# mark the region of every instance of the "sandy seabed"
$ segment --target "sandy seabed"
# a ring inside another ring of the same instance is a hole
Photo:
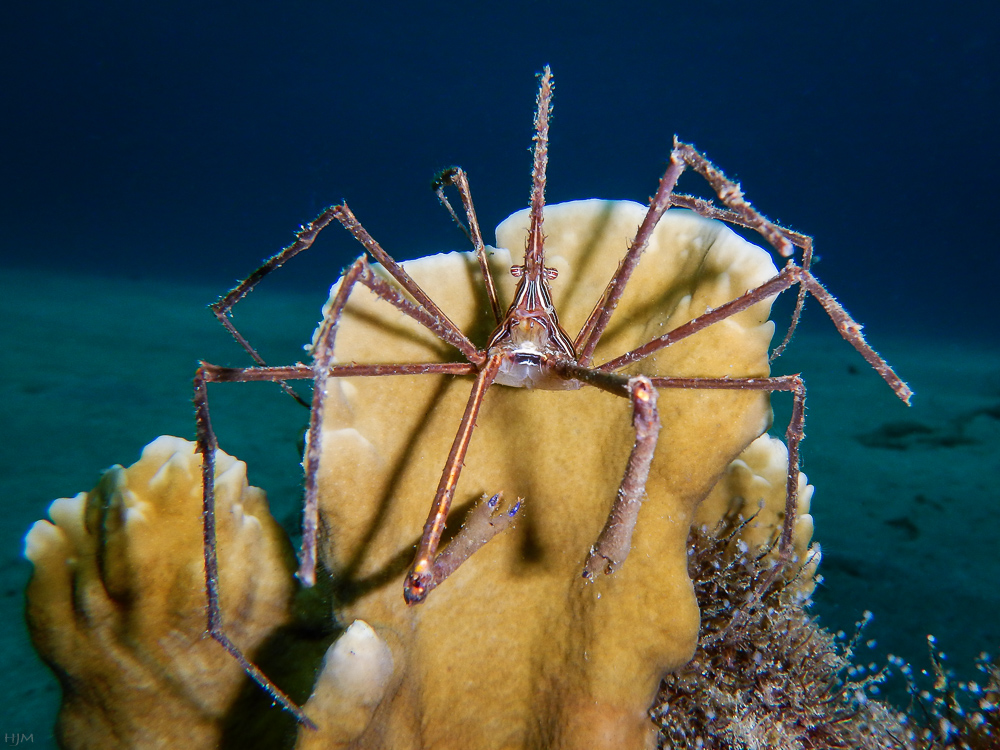
[[[987,346],[908,337],[886,338],[867,320],[870,340],[917,393],[912,409],[905,407],[815,310],[774,372],[803,372],[809,391],[803,467],[816,489],[812,510],[824,555],[814,611],[828,628],[850,630],[866,609],[876,615],[866,634],[877,642],[870,660],[880,664],[888,653],[899,654],[919,668],[926,666],[926,634],[934,633],[951,666],[971,678],[973,658],[982,651],[1000,652],[1000,429],[1000,351]],[[53,746],[52,729],[59,699],[59,685],[31,649],[23,619],[23,592],[32,567],[22,556],[24,533],[54,499],[91,489],[103,468],[136,461],[143,446],[162,433],[194,438],[191,380],[198,359],[234,366],[250,362],[206,308],[224,290],[115,279],[52,276],[37,272],[0,270],[0,355],[3,377],[0,405],[0,500],[4,508],[0,537],[0,639],[0,733],[33,735],[33,747]],[[267,490],[275,516],[295,533],[301,478],[297,446],[307,413],[271,384],[222,384],[211,389],[212,412],[222,448],[248,463],[250,482]],[[273,365],[300,361],[324,300],[290,293],[259,291],[237,309],[238,326]],[[775,398],[775,434],[782,434],[789,410],[786,396]]]

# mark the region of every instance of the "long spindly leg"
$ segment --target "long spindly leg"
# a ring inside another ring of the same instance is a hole
[[[753,228],[741,215],[731,210],[717,207],[710,201],[684,194],[674,193],[671,198],[672,205],[692,210],[704,217],[748,228]],[[805,286],[799,286],[795,304],[786,333],[779,345],[773,349],[768,360],[772,362],[781,355],[790,342],[799,322],[807,293]],[[812,264],[814,239],[810,236],[775,224],[788,241],[802,250],[802,269],[809,270]]]
[[[470,362],[478,364],[485,360],[485,356],[429,297],[400,264],[396,262],[364,228],[345,203],[332,208],[334,215],[341,223],[366,249],[419,305],[438,321],[440,328],[447,331],[447,341],[459,349]]]
[[[471,361],[481,361],[483,357],[463,333],[442,313],[404,270],[395,263],[368,234],[345,205],[328,207],[315,219],[297,232],[295,241],[266,261],[239,284],[210,307],[222,324],[260,367],[267,367],[266,362],[251,344],[235,327],[230,319],[232,308],[253,290],[262,279],[295,256],[312,246],[320,232],[336,219],[346,226],[393,275],[405,290],[410,293],[420,304],[412,305],[369,269],[358,280],[415,319],[448,343],[459,349]],[[309,406],[292,388],[282,381],[278,381],[284,390],[303,405]],[[407,303],[406,307],[398,303],[397,298]]]
[[[590,364],[594,352],[625,290],[627,284],[665,211],[670,207],[673,190],[685,167],[684,162],[672,154],[667,168],[659,183],[658,189],[650,204],[634,239],[593,310],[574,341],[574,349],[578,355],[578,362],[585,366]]]
[[[360,224],[347,207],[342,205],[330,210],[383,265],[419,304],[412,303],[374,273],[364,256],[357,259],[344,274],[341,283],[324,316],[313,351],[312,379],[314,383],[305,461],[305,488],[302,553],[298,576],[304,585],[311,586],[315,583],[316,543],[318,524],[318,471],[322,448],[322,421],[328,378],[347,373],[333,365],[335,339],[341,316],[355,284],[359,282],[457,348],[473,363],[483,362],[484,356],[440,310],[404,270],[390,258]],[[477,388],[482,385],[482,392],[492,382],[500,363],[496,362],[480,370]],[[451,372],[453,365],[443,365],[428,370],[426,366],[420,366],[423,372]],[[474,416],[469,424],[462,423],[466,431],[466,447],[474,422]],[[443,516],[433,547],[435,552],[443,525]],[[204,378],[207,371],[203,366],[198,372]],[[372,370],[358,374],[380,374]],[[453,468],[456,482],[459,470]],[[488,372],[492,374],[484,381],[484,374]],[[465,365],[457,365],[467,372]],[[450,495],[446,504],[450,506]]]
[[[332,207],[323,211],[318,217],[298,231],[294,242],[268,259],[258,268],[210,307],[212,311],[220,322],[239,344],[259,366],[264,367],[266,363],[259,353],[235,327],[230,318],[232,308],[251,291],[267,275],[301,252],[311,247],[319,233],[336,218]],[[308,403],[284,381],[278,381],[283,390],[302,405],[308,407]]]
[[[473,362],[482,361],[482,354],[459,330],[459,337],[454,336],[455,326],[435,306],[431,308],[420,299],[417,306],[407,300],[373,272],[363,255],[357,259],[344,274],[336,293],[327,307],[313,347],[313,395],[304,461],[305,481],[302,552],[298,576],[305,585],[310,586],[315,583],[316,541],[318,526],[318,485],[319,465],[322,452],[322,425],[328,378],[332,376],[335,340],[343,311],[356,283],[363,283],[379,296],[413,317],[447,342],[456,346]],[[427,297],[401,268],[396,266],[403,278],[408,279],[412,285],[407,291],[414,295],[414,290]],[[354,229],[368,235],[354,219]]]
[[[591,551],[582,574],[584,578],[592,579],[601,573],[612,574],[625,560],[631,547],[631,539],[646,490],[646,485],[661,426],[656,406],[657,394],[653,381],[644,375],[629,377],[619,374],[606,372],[568,361],[562,361],[553,364],[554,373],[566,379],[578,381],[630,400],[633,412],[633,426],[636,438],[618,491],[607,520]]]
[[[730,180],[702,154],[692,146],[676,139],[668,167],[636,236],[598,303],[576,338],[575,346],[580,364],[589,365],[594,351],[657,224],[665,211],[672,205],[682,205],[693,209],[704,215],[742,225],[758,232],[784,257],[791,257],[795,245],[803,248],[803,263],[800,267],[790,260],[783,272],[786,281],[779,290],[769,283],[773,291],[759,300],[776,294],[794,283],[801,284],[788,332],[771,357],[779,355],[787,344],[796,326],[807,292],[817,297],[842,334],[880,374],[904,402],[908,403],[912,392],[896,375],[888,365],[865,341],[860,332],[861,328],[823,287],[810,270],[813,246],[811,238],[782,228],[759,213],[744,197],[739,185]],[[686,166],[692,168],[706,179],[728,209],[718,209],[708,202],[672,193],[677,181]],[[712,315],[722,308],[706,313]],[[783,277],[780,273],[772,282]]]
[[[304,460],[305,476],[302,553],[298,575],[304,585],[311,586],[315,583],[316,539],[318,527],[318,470],[322,449],[322,421],[328,378],[342,373],[334,373],[333,359],[336,334],[343,311],[356,283],[364,284],[380,298],[388,302],[473,359],[481,359],[480,353],[464,335],[454,336],[454,325],[447,318],[443,319],[425,306],[412,303],[373,271],[366,258],[362,255],[346,271],[322,321],[313,350],[312,376],[314,383],[306,452]],[[358,231],[365,231],[357,223]]]
[[[585,578],[603,572],[610,573],[621,565],[628,553],[632,534],[643,495],[660,423],[655,408],[655,392],[646,399],[646,379],[652,388],[687,388],[691,389],[789,391],[793,394],[793,413],[786,432],[789,462],[786,490],[785,518],[779,541],[779,569],[792,559],[794,521],[796,512],[799,476],[799,445],[803,437],[805,387],[799,375],[752,378],[713,378],[627,377],[623,375],[565,362],[556,364],[554,370],[563,377],[580,381],[618,395],[627,395],[632,399],[636,441],[611,514],[588,560],[584,573]],[[765,582],[769,586],[776,572]]]
[[[764,378],[677,378],[655,377],[650,379],[657,388],[728,389],[779,391],[790,391],[793,396],[792,414],[786,430],[785,440],[788,451],[788,466],[786,480],[786,500],[781,532],[778,538],[778,557],[773,566],[755,586],[755,590],[746,605],[736,612],[723,632],[715,636],[716,640],[724,638],[727,633],[739,627],[763,599],[779,575],[783,573],[791,563],[796,562],[794,552],[794,528],[798,510],[798,489],[800,477],[799,461],[800,445],[804,435],[805,386],[799,374]]]
[[[600,365],[596,369],[607,372],[612,372],[649,356],[720,321],[745,310],[761,301],[777,295],[800,280],[799,266],[791,265],[785,267],[778,275],[731,301],[707,311],[663,335]]]
[[[305,461],[305,486],[302,551],[298,576],[303,585],[310,586],[315,584],[316,546],[318,523],[318,468],[322,450],[322,421],[328,378],[332,376],[335,339],[341,316],[356,283],[366,285],[377,295],[428,328],[448,343],[459,345],[450,328],[424,308],[411,302],[375,274],[365,257],[361,255],[348,269],[343,276],[339,287],[324,316],[313,351],[313,363],[310,376],[314,382]],[[195,380],[208,381],[215,374],[212,369],[203,365],[199,370]],[[259,371],[258,379],[281,379],[277,376],[268,377]],[[207,497],[211,489],[206,483],[205,492]]]
[[[472,199],[468,179],[464,170],[459,167],[452,167],[442,171],[435,179],[432,186],[439,200],[462,230],[473,244],[484,281],[495,323],[501,322],[503,312],[501,308],[495,283],[489,268],[487,255],[478,220]],[[458,191],[468,220],[468,229],[461,221],[445,195],[444,187],[449,184],[454,185]]]
[[[651,237],[663,215],[671,206],[680,206],[694,210],[705,217],[725,221],[761,231],[761,225],[767,229],[766,237],[777,237],[781,245],[779,252],[794,245],[804,248],[804,268],[808,269],[812,256],[812,238],[780,227],[762,217],[745,204],[752,216],[733,210],[720,209],[708,201],[673,192],[677,182],[689,162],[686,158],[687,151],[675,146],[668,166],[651,201],[644,219],[601,297],[575,339],[574,346],[581,364],[588,365],[599,342]],[[804,299],[804,293],[800,292],[788,333],[774,356],[778,356],[787,344],[796,326]]]
[[[300,722],[311,728],[316,728],[302,710],[247,658],[225,633],[220,603],[215,512],[215,453],[219,445],[211,423],[207,389],[208,382],[276,382],[299,379],[314,379],[315,369],[309,366],[229,368],[202,362],[194,378],[194,402],[196,407],[198,452],[203,456],[202,472],[203,490],[203,547],[207,601],[208,633],[234,657],[252,679],[279,704],[294,715]],[[329,368],[329,377],[367,376],[440,375],[467,375],[477,372],[473,364],[455,362],[357,365],[334,365]],[[475,523],[468,534],[484,537],[488,532],[470,512],[470,519]],[[492,519],[497,526],[496,533],[503,528],[501,518]],[[315,533],[313,535],[311,559],[315,560]],[[317,506],[319,500],[314,493],[312,506]]]
[[[286,710],[293,714],[298,721],[314,730],[316,726],[301,709],[256,666],[242,652],[226,635],[223,624],[218,584],[218,567],[216,547],[215,499],[214,494],[215,456],[218,448],[217,439],[211,424],[207,394],[207,381],[203,371],[200,367],[194,381],[194,401],[196,410],[198,451],[202,454],[203,502],[203,534],[208,630],[211,637],[226,649],[242,667],[249,677]]]
[[[680,141],[675,137],[671,159],[677,158],[703,176],[726,206],[741,217],[744,226],[754,229],[768,241],[782,257],[790,258],[794,250],[794,244],[786,235],[784,230],[757,211],[745,198],[739,185],[731,180],[692,145]]]
[[[645,216],[634,238],[603,293],[574,341],[574,347],[581,365],[589,365],[595,350],[625,290],[627,284],[664,213],[673,205],[691,204],[687,206],[707,215],[713,211],[721,211],[707,202],[685,196],[675,196],[674,189],[685,168],[690,165],[702,172],[702,162],[712,165],[692,148],[675,140],[668,166],[660,180],[656,194],[651,200]],[[783,255],[790,256],[793,240],[786,238],[782,229],[762,217],[745,204],[747,210],[741,211],[734,205],[731,211],[741,224],[755,229],[765,235]],[[742,198],[738,186],[726,180],[725,190]],[[701,158],[701,163],[691,156],[691,150]],[[726,199],[720,191],[720,198]]]
[[[628,389],[633,411],[633,425],[636,437],[623,478],[605,525],[591,550],[583,572],[583,577],[591,579],[602,573],[611,574],[621,566],[630,551],[632,535],[646,491],[646,485],[661,426],[656,406],[657,392],[649,378],[639,376],[628,379]]]
[[[435,577],[435,560],[447,517],[475,426],[477,417],[486,391],[495,379],[502,361],[502,355],[494,355],[487,360],[478,374],[444,468],[422,535],[415,558],[404,585],[404,599],[411,605],[421,602],[433,587],[442,582]]]
[[[454,343],[452,332],[423,307],[410,301],[376,274],[363,255],[349,267],[333,300],[326,310],[314,350],[314,361],[311,367],[300,365],[288,367],[222,368],[201,362],[194,379],[194,399],[196,408],[198,449],[203,457],[203,534],[209,633],[236,659],[255,682],[302,723],[312,726],[307,716],[249,660],[225,634],[219,602],[218,569],[216,550],[214,469],[217,440],[211,424],[207,390],[207,382],[312,379],[314,384],[310,418],[309,441],[305,457],[306,487],[303,517],[303,549],[298,576],[303,585],[310,586],[315,583],[316,541],[318,522],[318,468],[322,447],[322,416],[328,378],[351,375],[470,374],[477,370],[472,363],[440,363],[385,365],[333,365],[335,338],[342,314],[351,293],[357,283],[367,286],[378,296],[423,325],[449,343]]]
[[[794,243],[783,229],[761,215],[744,197],[741,189],[694,147],[676,140],[673,154],[678,154],[689,166],[703,176],[727,207],[741,217],[745,226],[751,227],[763,236],[783,257],[791,256]],[[899,398],[908,404],[913,393],[884,360],[867,343],[861,333],[862,326],[855,322],[840,303],[832,296],[811,272],[812,246],[810,241],[804,249],[803,265],[797,268],[801,288],[816,297],[843,337],[851,344],[893,389]],[[800,299],[796,304],[796,316],[800,311],[804,292],[800,292]],[[786,268],[794,266],[791,262]]]
[[[693,145],[681,142],[675,137],[674,152],[680,155],[686,164],[704,177],[735,218],[719,217],[723,220],[753,229],[759,233],[784,257],[791,257],[795,245],[803,250],[801,267],[806,275],[811,276],[811,266],[813,255],[813,240],[810,236],[794,232],[781,227],[765,217],[746,200],[739,185],[731,180]],[[782,341],[773,351],[770,358],[773,362],[782,353],[790,341],[799,321],[808,291],[807,285],[803,284],[799,289],[788,329]]]
[[[751,378],[686,378],[652,377],[651,382],[657,388],[674,388],[724,390],[755,390],[772,392],[783,391],[791,392],[793,396],[792,416],[786,429],[785,441],[788,449],[788,466],[785,509],[782,530],[778,541],[779,563],[766,582],[768,586],[784,566],[793,561],[793,534],[798,502],[799,468],[799,448],[804,435],[804,422],[805,386],[799,374],[782,376]]]
[[[334,207],[329,207],[310,223],[300,228],[294,242],[271,257],[219,300],[210,307],[223,324],[260,365],[264,365],[263,361],[255,353],[252,346],[233,328],[226,317],[237,302],[244,298],[267,275],[301,252],[311,247],[319,233],[336,218]]]
[[[457,536],[438,554],[437,550],[446,518],[483,395],[494,375],[488,380],[478,379],[457,436],[443,474],[442,484],[448,483],[448,490],[437,494],[427,525],[440,516],[440,525],[435,527],[437,537],[423,536],[432,574],[425,585],[424,596],[441,583],[478,549],[511,524],[520,507],[520,500],[508,509],[499,511],[501,495],[485,498],[470,511]],[[202,423],[206,428],[204,444],[215,443],[215,437],[209,425],[206,382],[255,382],[314,378],[315,370],[310,366],[231,368],[202,363],[196,378],[196,401],[199,405],[199,446],[202,445]],[[469,363],[451,363],[359,364],[331,365],[328,377],[425,375],[469,375],[477,373],[477,368]],[[214,483],[205,476],[208,513],[205,526],[205,545],[206,569],[215,571]],[[214,576],[207,583],[211,612],[218,612],[217,604],[218,598],[217,583]],[[621,376],[604,376],[615,380]]]
[[[611,372],[638,361],[709,326],[740,312],[763,300],[775,296],[796,283],[802,284],[820,303],[836,326],[841,336],[851,344],[878,373],[904,403],[909,404],[913,392],[891,367],[866,341],[861,333],[862,328],[808,270],[789,262],[778,275],[733,300],[708,311],[679,326],[666,334],[598,366],[598,370]]]

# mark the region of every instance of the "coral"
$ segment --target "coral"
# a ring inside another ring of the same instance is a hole
[[[63,747],[217,747],[228,715],[247,681],[241,667],[213,641],[205,638],[204,572],[201,557],[201,503],[200,460],[191,441],[162,436],[146,447],[139,461],[126,469],[117,466],[106,471],[93,491],[53,502],[48,513],[52,521],[37,521],[25,538],[25,555],[35,567],[27,592],[27,618],[34,645],[59,678],[64,695],[56,733]],[[249,652],[255,652],[291,620],[295,560],[284,533],[269,514],[263,491],[246,485],[246,465],[220,452],[216,482],[223,613],[232,639]]]
[[[297,739],[302,750],[348,746],[380,719],[380,704],[400,688],[399,656],[413,662],[391,635],[383,640],[366,622],[356,620],[327,651],[307,710],[327,720],[321,732],[298,729],[281,713],[252,703],[261,693],[247,685],[241,669],[213,642],[203,637],[204,616],[197,523],[200,459],[188,441],[162,436],[146,448],[136,465],[109,469],[93,492],[53,502],[50,522],[38,521],[26,537],[26,554],[37,566],[29,591],[29,621],[36,644],[63,683],[64,703],[57,729],[61,747],[287,748]],[[810,748],[957,750],[1000,748],[1000,670],[984,654],[978,663],[986,684],[955,683],[930,637],[931,685],[922,689],[909,666],[891,657],[908,681],[913,700],[909,717],[870,696],[887,670],[865,677],[851,665],[860,632],[846,645],[806,614],[803,581],[812,577],[801,566],[760,597],[759,586],[773,563],[771,545],[783,499],[764,484],[780,467],[781,444],[765,435],[733,462],[711,498],[730,511],[717,526],[696,526],[689,537],[688,566],[702,614],[700,642],[691,663],[664,677],[653,710],[659,748],[804,750]],[[217,456],[224,606],[232,634],[249,651],[266,639],[274,643],[293,618],[304,619],[291,597],[293,563],[258,489],[246,486],[244,465],[220,452]],[[269,655],[301,681],[312,681],[316,662],[311,653],[280,648]],[[459,692],[455,701],[482,701]]]
[[[699,616],[686,570],[686,540],[694,509],[742,449],[768,426],[770,411],[766,393],[661,389],[658,406],[663,427],[630,555],[620,570],[589,585],[580,577],[588,553],[604,524],[633,440],[628,402],[591,388],[574,391],[534,391],[500,387],[488,391],[462,474],[448,528],[455,530],[470,506],[483,495],[504,492],[507,504],[523,497],[522,518],[474,555],[418,608],[403,607],[401,584],[468,396],[468,381],[448,376],[344,379],[329,384],[321,473],[321,517],[329,530],[322,558],[338,583],[339,617],[364,620],[389,643],[396,658],[399,687],[386,698],[363,742],[374,747],[640,747],[651,734],[646,712],[662,674],[686,662],[694,648]],[[596,355],[597,362],[632,348],[765,281],[776,272],[767,255],[722,226],[681,210],[665,215]],[[546,262],[558,271],[553,300],[567,331],[575,332],[587,317],[645,212],[640,204],[584,201],[545,207]],[[766,304],[755,307],[641,362],[642,373],[699,376],[760,376],[768,372],[766,350],[773,331]],[[362,289],[353,296],[336,343],[340,362],[430,362],[454,359],[440,340]],[[474,258],[465,253],[412,260],[406,269],[458,326],[482,342],[492,327]],[[521,211],[497,228],[498,245],[518,251],[525,246],[528,216]],[[500,248],[490,258],[505,300],[513,292],[509,269],[520,257]]]
[[[764,435],[757,439],[735,460],[728,466],[724,475],[697,509],[693,527],[720,533],[726,530],[739,529],[727,552],[729,559],[738,552],[756,556],[762,554],[768,559],[775,560],[778,552],[772,546],[784,520],[787,478],[788,450],[783,441]],[[809,512],[813,489],[804,473],[800,472],[799,477],[794,535],[795,562],[800,564],[787,568],[786,575],[793,576],[784,592],[805,603],[815,587],[815,573],[821,557],[818,543],[809,547],[813,532],[813,519]]]
[[[432,377],[340,378],[330,386],[321,477],[322,558],[333,579],[333,619],[350,626],[328,652],[306,710],[320,730],[299,730],[298,747],[643,747],[655,739],[647,713],[663,675],[684,665],[695,649],[700,617],[688,571],[687,539],[697,505],[725,475],[728,488],[744,487],[739,503],[720,489],[713,500],[721,516],[766,502],[753,533],[766,535],[778,520],[784,495],[770,438],[730,464],[770,423],[766,392],[662,390],[659,402],[662,431],[630,555],[619,571],[588,584],[581,575],[588,552],[604,524],[633,440],[628,402],[593,389],[553,392],[497,387],[487,394],[448,525],[452,533],[483,494],[506,493],[498,513],[524,497],[522,515],[415,608],[403,604],[402,580],[468,394],[466,379]],[[204,634],[198,457],[189,444],[162,437],[130,469],[113,469],[93,493],[53,504],[54,526],[43,521],[28,534],[26,553],[37,565],[29,593],[29,618],[37,647],[60,676],[65,693],[59,732],[65,747],[185,745],[190,748],[224,746],[248,713],[234,702],[244,681],[235,662]],[[661,223],[596,356],[596,362],[631,348],[759,284],[776,272],[767,254],[724,227],[684,211],[670,211]],[[313,681],[315,662],[274,649],[283,631],[307,628],[295,607],[291,557],[258,492],[246,487],[242,464],[220,456],[219,542],[224,618],[233,639],[259,663],[270,653],[293,676],[275,680],[299,700],[295,682]],[[552,289],[565,328],[574,332],[590,311],[644,213],[639,204],[587,201],[545,208],[547,262],[561,274]],[[643,361],[642,372],[683,376],[758,376],[768,373],[769,306],[765,301]],[[362,290],[353,296],[337,339],[339,361],[448,361],[450,352],[438,340]],[[491,326],[473,257],[456,253],[408,262],[407,269],[458,325],[482,341]],[[498,245],[523,248],[528,217],[521,211],[498,227]],[[511,252],[498,248],[490,259],[509,299]],[[261,730],[247,734],[241,747],[280,745]]]

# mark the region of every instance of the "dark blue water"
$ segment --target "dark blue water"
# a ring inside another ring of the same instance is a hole
[[[462,4],[333,3],[314,1],[145,4],[85,1],[76,3],[43,2],[11,6],[0,25],[0,175],[0,263],[108,274],[228,283],[288,241],[292,230],[328,204],[345,199],[387,249],[403,259],[460,242],[426,186],[437,168],[457,162],[467,168],[486,230],[527,201],[534,74],[549,62],[557,85],[549,190],[551,201],[585,197],[646,198],[654,190],[675,133],[699,146],[743,184],[748,195],[765,213],[818,238],[822,277],[868,325],[994,336],[992,290],[1000,273],[992,216],[998,160],[994,134],[998,111],[998,9],[986,3],[842,3],[825,7],[790,3],[739,4],[716,2],[627,4],[506,2],[478,12]],[[305,284],[321,270],[325,280],[360,250],[336,231],[312,260],[298,263],[274,283]]]

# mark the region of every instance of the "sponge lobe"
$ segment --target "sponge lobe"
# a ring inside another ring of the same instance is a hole
[[[64,747],[218,747],[225,716],[246,680],[243,670],[217,643],[206,637],[206,606],[201,525],[201,458],[192,442],[164,435],[147,446],[137,464],[107,469],[93,491],[51,503],[48,520],[37,521],[25,538],[25,556],[35,564],[28,590],[27,618],[34,645],[61,681],[64,694],[56,731]],[[217,452],[216,513],[223,616],[230,638],[249,655],[290,618],[294,556],[283,533],[269,514],[264,492],[247,484],[245,464],[221,452]]]

